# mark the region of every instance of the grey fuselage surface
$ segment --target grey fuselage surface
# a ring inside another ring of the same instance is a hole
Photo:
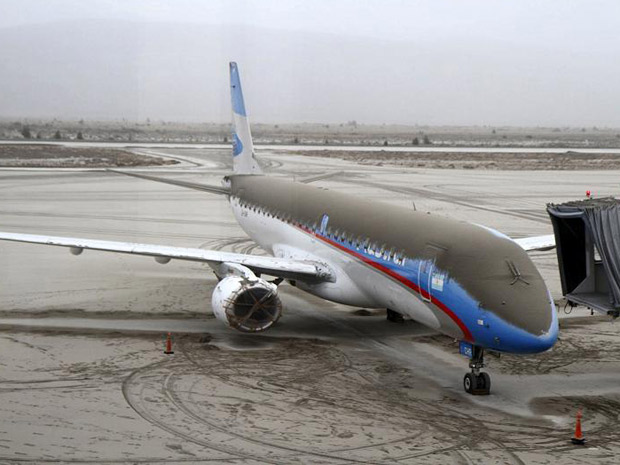
[[[425,322],[419,304],[430,311],[438,324],[429,324],[445,334],[494,350],[525,353],[544,351],[553,345],[557,337],[557,315],[548,290],[540,274],[525,251],[510,238],[494,230],[470,223],[363,199],[342,193],[277,178],[258,175],[233,175],[226,178],[231,188],[230,200],[239,223],[249,235],[272,254],[299,258],[306,253],[317,259],[325,258],[329,264],[337,257],[342,266],[336,272],[343,283],[352,282],[332,292],[326,286],[299,286],[327,299],[355,305],[366,303],[371,306],[399,305],[398,311]],[[368,289],[378,290],[377,282],[386,289],[387,301]],[[404,289],[406,297],[390,301],[389,295],[402,295]],[[371,279],[359,279],[365,272]],[[289,247],[278,247],[286,242]]]

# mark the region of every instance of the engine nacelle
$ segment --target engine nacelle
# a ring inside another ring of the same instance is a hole
[[[282,312],[282,304],[277,292],[277,286],[261,279],[252,281],[238,276],[228,276],[220,281],[215,288],[212,297],[213,312],[217,319],[223,321],[231,327],[244,332],[257,332],[264,331],[277,322]]]

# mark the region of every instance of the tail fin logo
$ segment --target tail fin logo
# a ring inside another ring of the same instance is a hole
[[[233,151],[233,157],[237,156],[242,153],[243,149],[243,144],[235,132],[233,135],[232,145]]]
[[[236,62],[230,62],[230,81],[232,112],[232,121],[233,125],[232,132],[233,171],[237,174],[261,174],[262,171],[255,157],[250,127],[245,107],[240,77],[238,68]]]

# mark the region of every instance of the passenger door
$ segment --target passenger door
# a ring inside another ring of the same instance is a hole
[[[443,290],[443,278],[435,276],[435,282],[433,281],[436,268],[436,264],[439,257],[444,253],[446,249],[440,245],[432,244],[427,244],[419,261],[418,270],[418,282],[420,297],[426,302],[432,302],[433,296],[433,288],[439,290]]]

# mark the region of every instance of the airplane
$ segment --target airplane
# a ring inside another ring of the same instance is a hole
[[[170,246],[0,232],[0,240],[68,247],[75,256],[85,249],[151,256],[163,264],[175,259],[209,263],[219,280],[212,295],[212,305],[214,316],[236,330],[250,333],[268,330],[281,318],[283,305],[278,293],[278,285],[285,280],[300,289],[327,300],[353,306],[386,309],[388,320],[395,321],[407,317],[459,341],[459,352],[469,357],[469,369],[463,380],[464,390],[470,394],[489,395],[491,383],[489,374],[483,371],[485,350],[522,354],[537,353],[550,349],[558,338],[558,318],[552,297],[527,251],[554,248],[554,235],[514,239],[485,226],[360,198],[296,181],[265,175],[255,154],[237,63],[230,62],[230,83],[233,120],[232,149],[233,173],[224,177],[220,187],[115,170],[110,171],[226,196],[241,228],[271,256],[263,256]],[[276,278],[269,282],[264,275]]]

